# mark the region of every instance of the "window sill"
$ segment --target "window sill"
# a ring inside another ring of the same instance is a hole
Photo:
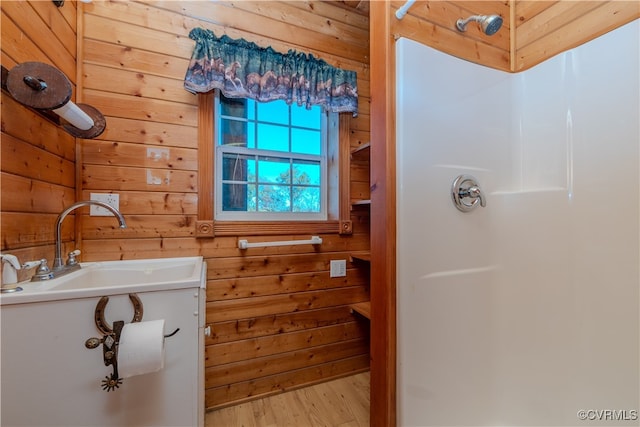
[[[351,221],[328,220],[326,221],[211,221],[196,221],[196,237],[201,238],[212,238],[216,236],[227,236],[250,235],[254,236],[265,235],[317,234],[351,234],[352,230],[352,226]]]

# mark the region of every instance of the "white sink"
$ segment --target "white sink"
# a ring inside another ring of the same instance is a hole
[[[201,283],[201,276],[206,273],[205,264],[202,257],[185,257],[181,258],[168,258],[81,263],[81,269],[58,278],[39,282],[23,282],[19,285],[24,289],[19,292],[0,294],[0,305],[78,298],[139,292],[186,288]]]

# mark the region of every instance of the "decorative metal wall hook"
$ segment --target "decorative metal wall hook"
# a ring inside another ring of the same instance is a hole
[[[17,65],[10,70],[2,67],[2,87],[18,102],[31,108],[44,117],[60,126],[67,132],[76,137],[89,139],[97,137],[104,131],[106,124],[104,116],[95,108],[87,104],[76,104],[71,101],[72,87],[71,82],[62,72],[51,65],[39,62],[27,62]]]

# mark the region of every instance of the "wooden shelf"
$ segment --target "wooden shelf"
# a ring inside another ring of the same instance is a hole
[[[350,261],[352,262],[355,260],[370,262],[371,258],[371,255],[369,251],[361,251],[357,252],[352,252],[350,255]]]
[[[363,200],[357,200],[352,202],[351,205],[355,207],[356,206],[364,206],[372,204],[370,199],[365,199]]]
[[[351,150],[351,154],[352,156],[364,151],[370,148],[370,142],[367,142]]]
[[[366,302],[362,302],[351,304],[350,306],[352,310],[358,313],[364,317],[368,319],[371,319],[371,305],[370,301],[364,301]]]

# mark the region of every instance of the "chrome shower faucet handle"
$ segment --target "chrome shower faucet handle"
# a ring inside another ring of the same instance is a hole
[[[467,175],[459,175],[453,182],[451,190],[453,202],[457,209],[463,212],[468,212],[477,207],[478,204],[484,208],[486,205],[486,199],[484,194],[477,183],[477,181],[473,176]]]

